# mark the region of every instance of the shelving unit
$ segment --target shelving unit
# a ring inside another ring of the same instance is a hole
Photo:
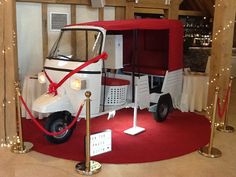
[[[207,47],[211,46],[212,30],[212,24],[213,22],[211,18],[199,16],[180,16],[179,19],[183,22],[185,31],[184,38],[185,36],[185,46],[190,47],[194,46],[199,47],[203,47],[207,46]]]

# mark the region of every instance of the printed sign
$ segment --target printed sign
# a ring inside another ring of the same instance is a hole
[[[107,130],[105,131],[93,134],[90,135],[90,156],[93,156],[108,152],[112,150],[112,132],[111,130]]]

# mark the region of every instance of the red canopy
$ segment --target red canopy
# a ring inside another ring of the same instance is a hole
[[[125,51],[123,60],[125,65],[134,64],[131,60],[133,54],[132,53],[133,45],[134,45],[131,31],[135,30],[139,31],[137,42],[138,48],[137,52],[138,58],[135,64],[140,68],[145,70],[150,74],[156,74],[150,71],[163,71],[167,70],[172,71],[183,67],[183,25],[180,20],[160,19],[135,19],[131,20],[126,20],[104,21],[99,21],[83,23],[68,26],[77,26],[84,25],[101,27],[111,32],[114,31],[118,31],[124,35],[124,47]]]
[[[144,29],[148,30],[161,29],[168,29],[182,27],[182,23],[181,22],[177,20],[163,19],[134,19],[132,20],[126,20],[100,21],[89,22],[72,25],[70,25],[68,26],[84,25],[94,26],[101,27],[107,30],[131,30],[140,29],[140,30]]]

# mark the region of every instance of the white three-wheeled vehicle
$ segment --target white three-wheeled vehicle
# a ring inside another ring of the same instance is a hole
[[[77,111],[81,103],[85,98],[85,91],[91,91],[91,117],[96,117],[100,115],[110,113],[126,107],[133,107],[135,102],[140,109],[147,108],[153,113],[155,119],[160,122],[165,120],[172,107],[176,107],[179,103],[182,88],[183,46],[183,27],[180,21],[163,19],[139,19],[135,20],[101,21],[66,26],[62,29],[59,37],[50,52],[45,62],[44,68],[45,74],[39,74],[39,80],[41,83],[46,81],[49,87],[49,92],[42,95],[33,102],[33,110],[42,113],[50,113],[45,126],[48,131],[55,132],[59,131],[71,122]],[[109,57],[105,60],[97,60],[70,77],[61,85],[56,90],[52,90],[52,85],[60,82],[66,75],[87,62],[91,59],[102,54],[103,52],[107,52]],[[62,134],[57,136],[46,136],[47,140],[53,143],[64,143],[71,135],[74,129],[72,128]],[[85,117],[85,108],[83,108],[80,117]]]

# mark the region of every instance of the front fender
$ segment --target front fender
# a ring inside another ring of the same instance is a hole
[[[62,111],[66,110],[73,114],[74,113],[72,105],[67,95],[63,95],[63,96],[58,95],[54,96],[53,94],[48,94],[46,93],[42,95],[33,102],[32,110],[41,113],[50,113],[55,112]]]

